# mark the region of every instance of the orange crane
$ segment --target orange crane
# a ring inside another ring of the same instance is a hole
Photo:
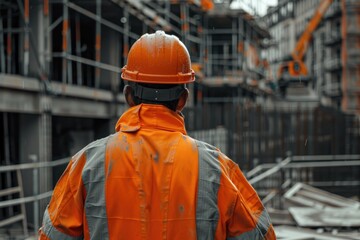
[[[308,48],[309,43],[313,33],[321,22],[322,18],[329,7],[332,4],[333,0],[321,0],[319,5],[304,31],[297,42],[295,48],[291,54],[291,60],[281,64],[278,71],[279,87],[285,89],[291,83],[302,83],[306,84],[309,82],[310,78],[308,74],[308,70],[303,60],[305,54]]]

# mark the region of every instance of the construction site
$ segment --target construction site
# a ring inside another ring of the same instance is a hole
[[[269,6],[265,14],[260,15],[253,6],[234,8],[235,3],[248,1],[215,0],[0,0],[0,239],[36,239],[45,208],[49,202],[54,187],[73,155],[89,143],[113,133],[117,120],[128,107],[123,94],[124,83],[120,76],[131,46],[141,35],[161,30],[177,36],[187,47],[196,76],[195,84],[189,84],[190,96],[184,111],[187,132],[190,136],[214,145],[237,163],[258,193],[268,211],[278,239],[290,240],[321,239],[360,239],[360,0],[278,0],[276,5]],[[252,1],[262,5],[267,1]]]

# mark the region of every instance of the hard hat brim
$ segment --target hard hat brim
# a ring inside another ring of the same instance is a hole
[[[137,71],[131,71],[127,69],[127,65],[125,65],[122,69],[122,71],[121,78],[128,81],[143,83],[158,84],[181,84],[190,83],[195,81],[195,73],[191,68],[189,73],[182,73],[180,72],[176,74],[178,75],[169,75],[151,74],[147,74],[141,73]]]

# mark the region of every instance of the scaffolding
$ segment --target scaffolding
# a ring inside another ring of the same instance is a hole
[[[359,1],[349,0],[334,0],[326,12],[321,22],[318,27],[314,32],[311,40],[308,44],[308,50],[304,59],[309,71],[311,80],[307,86],[310,91],[320,100],[321,104],[337,108],[349,113],[359,114],[359,49],[358,45],[359,39]],[[314,14],[315,7],[319,5],[322,1],[318,0],[311,1],[305,0],[286,0],[280,2],[278,7],[272,8],[264,18],[278,45],[270,45],[267,52],[271,58],[270,64],[273,69],[277,67],[278,61],[285,60],[278,57],[286,53],[293,42],[293,38],[297,38],[304,30],[306,25]]]

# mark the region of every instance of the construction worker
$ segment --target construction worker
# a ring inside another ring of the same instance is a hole
[[[188,51],[184,45],[177,37],[158,31],[153,34],[146,34],[134,43],[129,53],[127,63],[122,70],[122,78],[128,82],[124,89],[124,95],[130,108],[122,115],[116,125],[116,133],[91,143],[74,156],[56,186],[51,200],[44,214],[43,224],[39,231],[41,239],[195,239],[276,239],[275,234],[268,215],[257,194],[235,163],[213,146],[189,137],[186,132],[181,112],[188,98],[188,90],[185,85],[195,80]]]

